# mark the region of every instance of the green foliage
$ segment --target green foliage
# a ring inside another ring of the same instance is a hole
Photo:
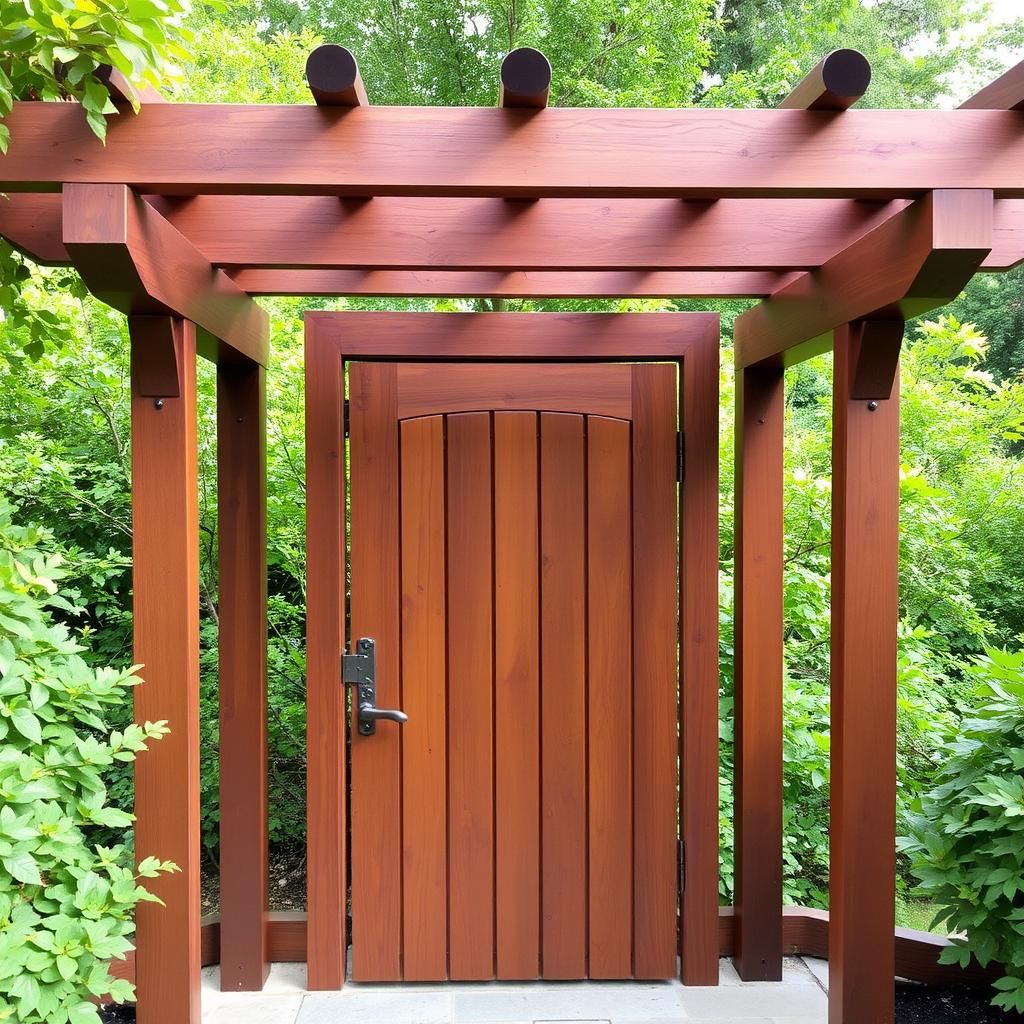
[[[108,993],[118,1002],[132,997],[132,985],[111,979],[106,962],[130,949],[134,909],[141,900],[157,900],[139,882],[175,867],[148,856],[133,870],[131,852],[120,844],[108,847],[89,843],[100,830],[125,833],[134,817],[110,804],[103,776],[115,762],[128,763],[168,730],[162,721],[110,731],[105,715],[124,704],[126,692],[139,681],[134,669],[91,668],[65,625],[53,621],[54,614],[75,615],[76,609],[56,587],[62,573],[60,556],[47,551],[52,540],[45,530],[14,526],[9,504],[0,502],[0,911],[0,1019],[16,1019],[24,1024],[85,1024],[99,1020],[92,999]]]
[[[995,1005],[1024,1013],[1024,907],[1020,898],[1024,888],[1024,667],[1024,651],[990,649],[967,670],[968,679],[977,686],[978,707],[962,722],[956,737],[938,753],[937,785],[915,801],[913,814],[908,819],[909,835],[900,841],[902,850],[910,856],[920,893],[937,903],[936,923],[944,923],[955,935],[952,946],[943,952],[942,962],[967,966],[973,957],[982,965],[1003,964],[1007,973],[995,983]]]

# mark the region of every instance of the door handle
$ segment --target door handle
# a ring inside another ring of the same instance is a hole
[[[356,698],[358,731],[361,736],[375,735],[377,720],[387,720],[402,724],[409,718],[402,710],[377,708],[376,701],[375,660],[375,642],[372,638],[364,637],[358,640],[356,653],[342,655],[342,677],[344,683],[354,685],[358,694]]]

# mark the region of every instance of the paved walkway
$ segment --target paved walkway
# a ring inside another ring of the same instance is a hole
[[[825,1024],[827,1015],[827,964],[793,958],[787,960],[783,983],[741,983],[729,961],[722,960],[721,986],[714,988],[685,988],[677,983],[582,983],[390,985],[349,984],[340,993],[306,993],[304,965],[275,965],[263,993],[220,993],[217,967],[204,970],[203,1024],[562,1024],[666,1024],[672,1020],[692,1024]]]

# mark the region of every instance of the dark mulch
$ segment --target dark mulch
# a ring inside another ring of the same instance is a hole
[[[288,911],[305,909],[306,881],[305,849],[284,849],[271,852],[268,868],[269,882],[269,909]],[[201,906],[203,914],[213,914],[219,911],[219,872],[215,864],[204,863],[201,881]]]
[[[898,984],[896,988],[896,1024],[1014,1024],[1024,1019],[1020,1014],[1008,1013],[989,1004],[994,991],[987,987],[958,986],[952,987],[937,987],[914,984]]]
[[[100,1017],[104,1024],[132,1024],[136,1019],[135,1005],[123,1004],[124,1005],[110,1004],[100,1008]]]

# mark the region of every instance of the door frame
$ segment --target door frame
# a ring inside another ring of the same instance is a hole
[[[719,316],[706,313],[512,313],[318,312],[305,313],[307,545],[307,964],[310,990],[340,990],[347,970],[346,899],[346,744],[348,724],[339,661],[345,645],[346,591],[345,517],[347,496],[344,408],[344,371],[347,361],[452,362],[676,362],[679,366],[679,425],[685,441],[685,468],[679,494],[680,539],[679,572],[680,702],[680,832],[685,854],[680,919],[682,982],[691,985],[717,985],[719,948],[718,879],[718,484]]]

